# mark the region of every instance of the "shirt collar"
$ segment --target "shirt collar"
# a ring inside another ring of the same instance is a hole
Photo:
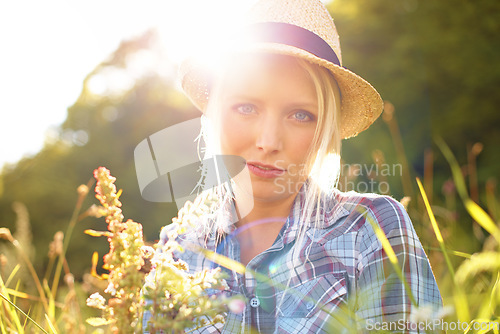
[[[322,192],[320,196],[321,200],[318,208],[318,199],[315,199],[314,204],[314,209],[311,215],[306,222],[303,222],[303,225],[306,230],[317,228],[318,229],[326,229],[333,228],[341,219],[349,214],[349,211],[344,208],[340,199],[341,193],[336,190],[333,194],[326,194]],[[309,180],[300,190],[295,199],[290,213],[285,224],[285,230],[283,236],[283,241],[285,245],[295,240],[301,224],[302,215],[305,209],[306,195],[307,187],[310,186]],[[318,216],[318,220],[316,225],[316,216]]]
[[[318,208],[317,197],[314,202],[314,209],[307,222],[302,223],[305,229],[308,230],[316,228],[319,229],[325,229],[334,228],[340,222],[342,218],[348,215],[349,211],[342,205],[341,192],[336,190],[331,194],[321,193],[321,201]],[[311,186],[312,181],[308,180],[301,188],[295,198],[289,215],[283,228],[283,235],[282,240],[285,245],[295,240],[301,225],[302,215],[305,209],[306,196],[307,188]],[[228,223],[225,227],[218,226],[210,239],[217,235],[221,237],[221,232],[225,235],[234,233],[236,229],[235,223],[236,219],[236,211],[234,207],[234,201],[232,200],[223,204],[224,209],[223,211],[226,216],[224,220]],[[317,214],[319,215],[317,225],[315,222]],[[217,246],[218,240],[212,240]],[[205,245],[207,241],[205,238]]]

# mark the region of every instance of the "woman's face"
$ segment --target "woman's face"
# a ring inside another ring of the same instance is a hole
[[[317,94],[309,74],[290,57],[276,55],[258,56],[254,55],[240,58],[230,66],[229,77],[225,82],[222,91],[221,145],[223,154],[242,156],[246,160],[252,184],[254,201],[274,201],[295,196],[300,189],[308,174],[305,166],[315,133],[318,115]]]

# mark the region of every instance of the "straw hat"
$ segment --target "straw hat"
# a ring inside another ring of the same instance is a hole
[[[318,0],[260,0],[251,9],[248,16],[249,22],[244,31],[240,33],[239,37],[250,37],[250,41],[246,47],[258,51],[295,56],[326,68],[331,72],[338,84],[341,95],[341,135],[343,139],[355,136],[370,126],[382,112],[383,106],[382,99],[376,90],[365,80],[342,66],[341,52],[338,34],[333,21],[326,7]],[[207,104],[209,98],[211,75],[200,65],[191,59],[183,63],[180,70],[182,87],[187,95],[198,108],[203,111]]]

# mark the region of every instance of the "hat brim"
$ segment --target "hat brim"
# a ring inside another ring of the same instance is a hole
[[[342,139],[353,137],[365,130],[379,117],[383,109],[383,102],[379,94],[371,84],[356,74],[347,69],[320,58],[306,51],[296,47],[277,43],[260,43],[252,45],[251,51],[259,52],[279,54],[293,56],[303,59],[328,69],[336,80],[340,90],[341,98],[341,118],[340,122],[341,134]],[[198,109],[203,111],[208,103],[209,95],[209,85],[211,78],[210,73],[202,68],[192,60],[187,60],[182,65],[180,71],[183,89],[187,95]]]

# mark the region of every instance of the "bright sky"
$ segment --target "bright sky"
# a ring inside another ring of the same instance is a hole
[[[64,121],[67,108],[73,104],[80,93],[84,77],[117,48],[121,40],[139,35],[151,27],[159,26],[167,31],[174,31],[177,38],[183,36],[178,32],[185,32],[184,40],[188,40],[200,30],[188,31],[196,26],[192,22],[199,23],[210,17],[210,26],[219,21],[213,17],[223,11],[216,6],[231,10],[235,5],[252,0],[190,0],[147,0],[143,1],[119,0],[88,0],[84,1],[52,0],[0,1],[0,169],[6,162],[14,163],[24,156],[37,153],[43,145],[47,132]]]
[[[47,130],[52,126],[59,125],[66,118],[66,108],[73,104],[81,91],[83,78],[108,55],[116,49],[122,39],[139,34],[150,26],[152,22],[147,19],[148,2],[137,2],[109,0],[103,1],[92,0],[78,1],[48,0],[44,1],[30,0],[0,1],[0,40],[2,45],[0,55],[0,167],[6,162],[15,162],[26,154],[34,154],[42,147]]]

